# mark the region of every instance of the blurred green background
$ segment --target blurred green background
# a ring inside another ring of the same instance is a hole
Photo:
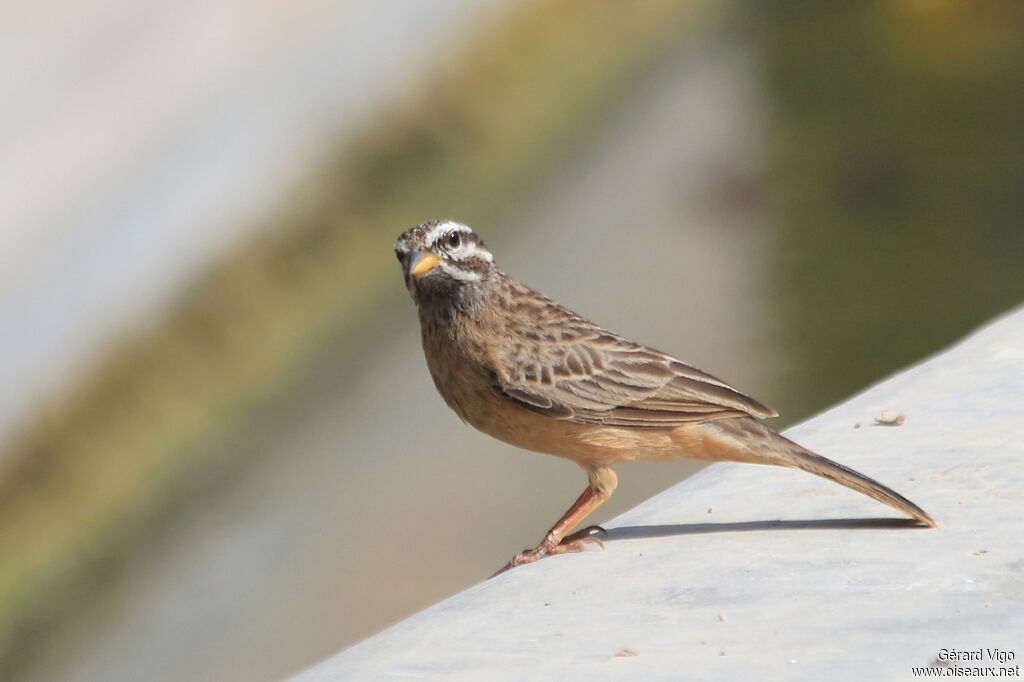
[[[220,85],[169,118],[175,131],[208,114],[226,126],[212,129],[218,141],[245,129],[250,114],[335,87],[339,103],[369,97],[373,80],[394,81],[369,110],[346,121],[296,111],[274,135],[297,153],[284,191],[271,202],[259,180],[240,181],[223,199],[259,208],[224,217],[218,192],[177,220],[214,220],[190,240],[224,242],[199,266],[176,265],[175,252],[154,250],[182,274],[123,319],[92,316],[111,330],[76,370],[64,372],[7,433],[0,469],[0,676],[20,680],[272,680],[296,671],[416,610],[487,576],[523,547],[534,545],[586,484],[572,464],[497,444],[461,425],[434,393],[418,347],[419,330],[390,247],[398,232],[427,219],[447,216],[475,226],[507,271],[596,321],[711,371],[781,411],[778,427],[794,422],[937,350],[1024,298],[1024,4],[894,0],[850,3],[564,2],[506,0],[466,19],[466,7],[356,2],[332,23],[300,12],[262,16],[260,37]],[[119,226],[54,232],[49,250],[61,249],[81,282],[124,274],[112,291],[130,290],[155,269],[132,272],[101,246],[161,229],[184,234],[183,222],[151,219],[187,173],[173,163],[146,183],[116,182],[121,200],[139,203]],[[620,490],[593,520],[598,523],[695,471],[696,464],[622,466]],[[214,54],[237,37],[230,12],[189,13],[186,7],[159,14],[190,18],[172,40],[203,39]],[[355,88],[324,77],[325,55],[310,46],[352,38],[370,78]],[[206,137],[195,149],[197,169],[274,167],[275,160],[247,143],[213,156]],[[439,42],[387,64],[386,36],[414,30],[420,15],[433,17]],[[5,307],[46,315],[53,303],[44,284],[0,288]],[[160,22],[131,13],[82,24],[86,36],[114,24],[132,35]],[[187,151],[159,136],[144,163],[158,165]],[[285,32],[296,47],[270,71],[264,63]],[[0,343],[31,343],[29,323],[7,329]],[[166,111],[159,99],[124,115],[146,118]],[[112,293],[95,298],[106,309],[126,305]],[[18,367],[25,389],[42,379]]]

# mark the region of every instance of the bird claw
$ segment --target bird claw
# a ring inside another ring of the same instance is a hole
[[[580,549],[568,549],[562,551],[582,551],[584,544],[590,542],[595,543],[604,549],[604,543],[599,539],[591,534],[595,532],[600,533],[607,537],[608,533],[602,526],[592,525],[578,531],[564,538],[558,546],[571,545],[578,546]]]
[[[587,543],[595,543],[604,550],[604,542],[590,534],[596,531],[608,537],[608,532],[602,526],[592,525],[578,531],[564,538],[557,544],[549,545],[544,541],[536,548],[524,551],[516,556],[501,569],[491,576],[492,578],[518,566],[534,562],[547,556],[584,551]]]

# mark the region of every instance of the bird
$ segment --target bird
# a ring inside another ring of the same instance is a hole
[[[597,325],[499,270],[483,241],[470,227],[451,220],[431,220],[404,231],[393,246],[409,293],[417,308],[426,363],[438,393],[462,421],[497,439],[517,447],[573,460],[585,471],[589,482],[581,495],[535,547],[519,553],[497,573],[553,555],[582,551],[603,528],[592,526],[570,533],[595,509],[610,497],[617,486],[616,463],[633,460],[665,460],[683,456],[706,461],[735,461],[797,468],[830,480],[878,500],[930,527],[937,525],[929,514],[905,497],[869,477],[807,449],[770,429],[759,420],[777,416],[777,412],[720,380],[668,354],[633,341]]]

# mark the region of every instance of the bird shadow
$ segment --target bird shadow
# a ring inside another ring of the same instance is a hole
[[[623,526],[606,529],[607,536],[600,538],[605,542],[625,540],[720,533],[798,530],[837,530],[860,529],[905,528],[928,528],[914,519],[892,518],[772,520],[759,521],[685,524],[671,525]]]

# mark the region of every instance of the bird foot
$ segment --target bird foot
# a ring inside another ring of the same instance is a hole
[[[595,543],[603,549],[604,545],[600,539],[593,537],[592,533],[597,532],[607,536],[607,531],[600,526],[592,525],[563,538],[559,541],[550,533],[539,546],[531,550],[525,550],[516,556],[501,569],[490,577],[494,577],[518,566],[534,562],[547,556],[583,551],[588,543]]]

